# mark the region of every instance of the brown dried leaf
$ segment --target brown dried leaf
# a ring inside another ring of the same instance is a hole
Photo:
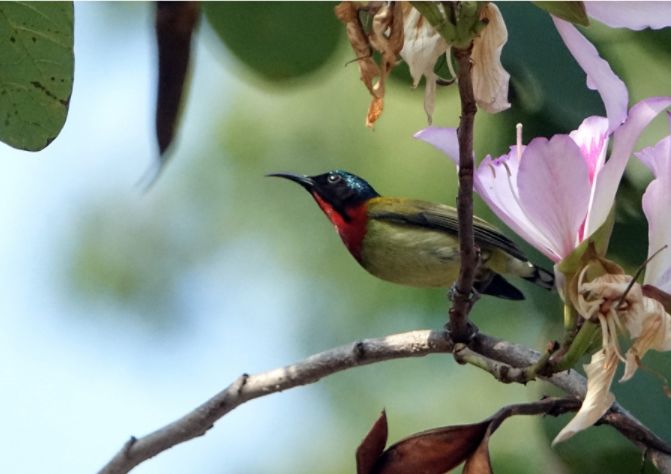
[[[373,468],[377,460],[383,452],[387,441],[388,433],[386,413],[383,409],[380,416],[359,446],[356,453],[357,474],[368,474],[372,473]]]
[[[360,76],[373,98],[369,107],[366,120],[366,126],[370,128],[381,116],[383,109],[383,98],[385,94],[385,80],[397,62],[397,58],[403,46],[404,39],[403,16],[403,7],[401,2],[386,3],[378,2],[370,2],[366,7],[367,14],[372,16],[372,25],[368,35],[362,24],[358,13],[361,6],[355,2],[343,2],[335,7],[336,17],[345,24],[348,37],[355,53],[360,70]],[[382,63],[379,67],[372,58],[373,50],[381,52],[382,58]]]
[[[372,31],[370,35],[370,44],[378,51],[382,54],[381,81],[384,81],[386,77],[391,70],[396,65],[398,56],[403,46],[404,33],[403,28],[403,17],[402,6],[398,1],[390,5],[386,4],[377,12],[373,18],[373,22]],[[387,30],[389,30],[389,34],[387,37]]]
[[[380,76],[380,71],[377,65],[372,58],[372,49],[368,37],[365,33],[358,16],[358,4],[355,2],[342,2],[335,7],[334,10],[336,17],[345,24],[348,38],[355,54],[357,63],[359,65],[361,81],[365,84],[371,95],[375,95],[373,88],[373,82],[374,78]]]
[[[393,19],[392,19],[389,37],[389,47],[396,57],[399,55],[404,43],[404,21],[403,10],[404,12],[403,2],[393,2]]]
[[[405,474],[409,473],[428,474],[442,474],[454,468],[466,460],[479,446],[492,420],[488,420],[475,424],[454,426],[436,429],[417,434],[398,442],[387,449],[377,463],[373,472],[377,474]]]

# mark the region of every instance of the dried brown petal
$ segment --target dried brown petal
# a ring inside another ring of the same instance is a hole
[[[337,18],[346,25],[346,30],[349,41],[356,56],[356,61],[359,66],[361,79],[371,94],[375,95],[373,88],[373,79],[380,76],[380,71],[377,65],[372,58],[372,49],[368,37],[365,33],[358,16],[358,5],[354,2],[342,2],[336,6],[334,10]]]
[[[371,429],[359,446],[356,453],[357,474],[368,474],[372,473],[374,465],[384,450],[387,440],[388,432],[386,412],[383,410]]]
[[[383,98],[374,96],[371,100],[366,119],[366,126],[371,129],[374,125],[374,124],[378,119],[381,115],[383,111]]]
[[[397,62],[397,57],[403,46],[404,33],[403,28],[403,20],[402,5],[398,2],[384,5],[375,15],[373,19],[373,25],[370,37],[370,42],[373,47],[382,54],[381,73],[379,83],[375,85],[376,90],[381,90],[375,95],[378,97],[384,97],[384,83],[386,78]],[[389,29],[389,35],[386,34]]]
[[[383,112],[383,99],[385,92],[385,82],[388,75],[396,64],[398,55],[403,46],[403,14],[401,2],[386,3],[378,2],[370,2],[366,7],[366,12],[372,16],[372,24],[371,31],[367,34],[364,29],[358,14],[361,7],[357,2],[343,2],[336,6],[335,11],[336,16],[345,24],[349,40],[356,55],[362,81],[366,86],[372,97],[366,120],[366,125],[371,128]],[[372,58],[373,50],[381,52],[382,62],[379,67]]]

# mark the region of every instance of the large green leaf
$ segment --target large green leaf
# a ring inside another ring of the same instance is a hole
[[[292,2],[207,2],[203,4],[207,19],[227,47],[236,57],[260,76],[271,81],[285,80],[311,73],[324,64],[335,50],[344,28],[333,13],[333,3]]]
[[[74,64],[73,43],[73,6],[71,2],[1,2],[0,7],[0,140],[14,147],[35,152],[44,148],[58,135],[65,122],[72,89]]]

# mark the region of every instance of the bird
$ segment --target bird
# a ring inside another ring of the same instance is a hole
[[[298,184],[308,191],[333,225],[349,252],[364,269],[378,278],[402,285],[418,287],[452,288],[459,274],[460,256],[458,237],[458,220],[456,208],[444,204],[414,199],[381,196],[365,179],[346,171],[337,169],[319,175],[307,176],[289,173],[271,173],[266,176],[283,178]],[[480,262],[476,270],[473,288],[477,293],[512,300],[524,300],[524,294],[504,278],[502,274],[518,276],[548,290],[554,289],[554,274],[531,263],[515,243],[505,236],[494,226],[474,215],[474,241],[480,252]]]

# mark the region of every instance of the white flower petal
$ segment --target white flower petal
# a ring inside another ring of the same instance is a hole
[[[588,380],[585,398],[580,409],[573,419],[563,428],[553,441],[553,445],[568,439],[578,432],[590,427],[604,415],[616,399],[609,390],[617,365],[617,354],[611,350],[609,356],[603,349],[593,354],[590,364],[584,366]]]
[[[508,100],[508,90],[510,75],[503,67],[500,60],[502,50],[508,38],[506,26],[498,7],[494,3],[488,2],[482,9],[481,18],[486,18],[489,22],[480,35],[473,41],[472,58],[473,63],[472,74],[474,93],[478,106],[490,113],[496,113],[507,109],[511,106]]]
[[[637,313],[635,318],[628,318],[626,325],[630,334],[634,339],[632,345],[626,355],[625,372],[619,382],[623,382],[629,380],[634,374],[640,363],[639,361],[644,357],[648,350],[654,349],[660,351],[666,351],[671,349],[671,316],[664,309],[661,303],[651,298],[644,298],[643,311]]]
[[[404,9],[404,44],[400,54],[404,61],[408,64],[414,87],[418,86],[422,76],[426,76],[426,85],[424,106],[430,124],[435,99],[436,77],[432,70],[438,58],[447,51],[448,45],[423,16],[414,8]]]

